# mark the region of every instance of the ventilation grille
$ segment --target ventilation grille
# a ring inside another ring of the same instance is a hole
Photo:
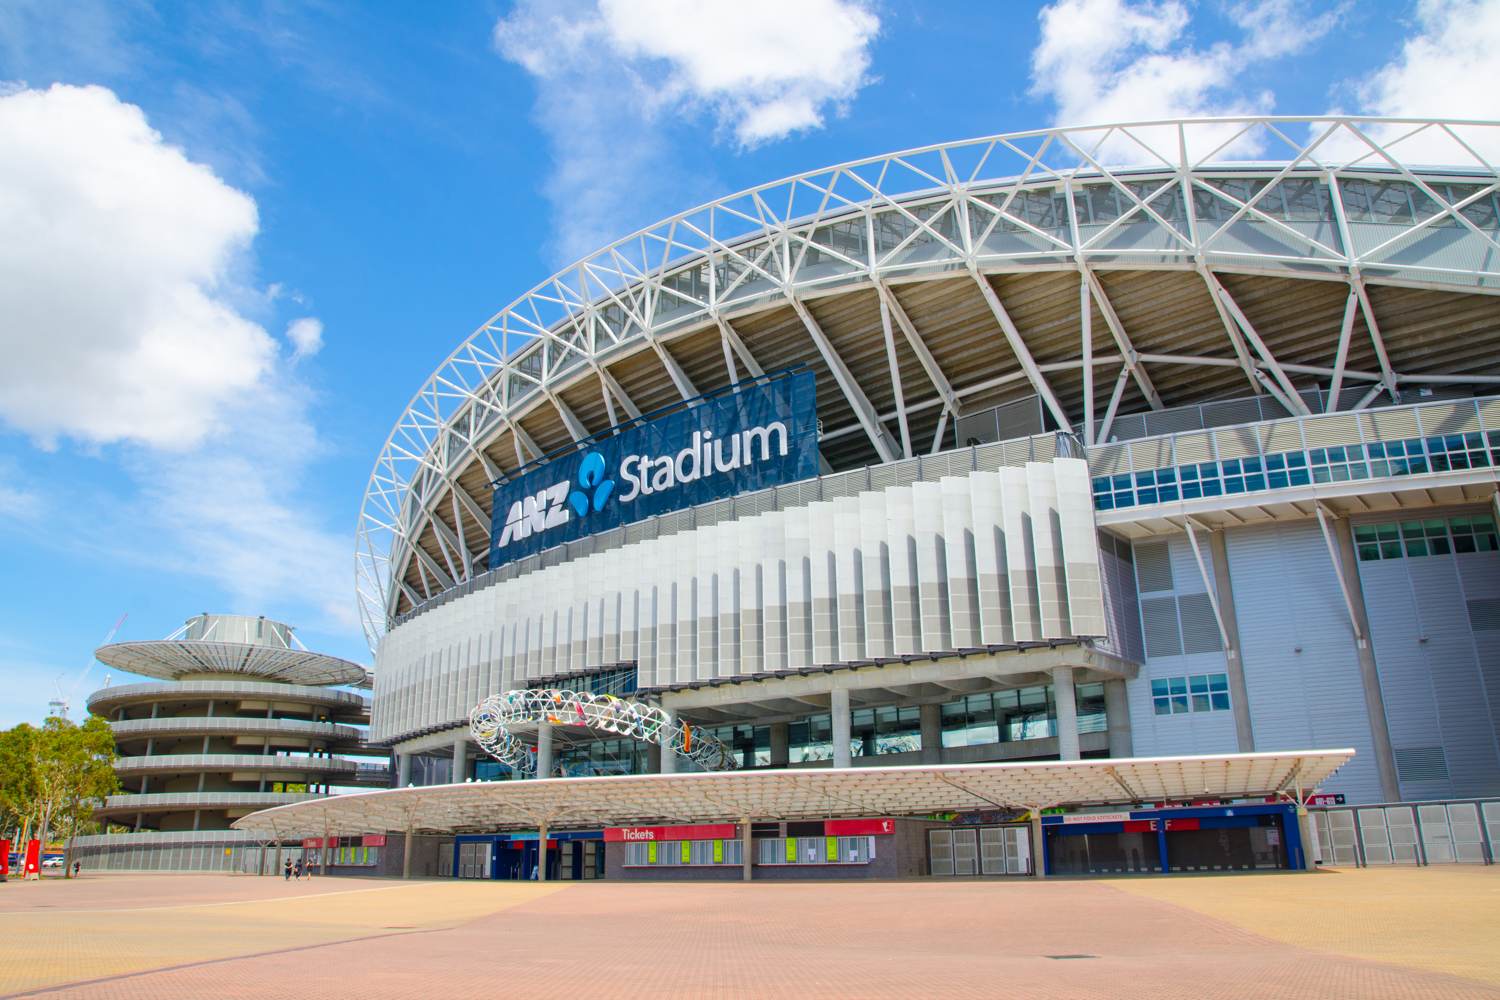
[[[1168,543],[1137,544],[1135,548],[1139,590],[1143,592],[1169,591],[1173,589],[1173,580]]]
[[[1147,656],[1152,658],[1182,654],[1181,638],[1179,631],[1176,600],[1172,597],[1147,598],[1140,602]]]
[[[1468,599],[1467,606],[1472,629],[1476,631],[1487,630],[1500,631],[1500,598]]]
[[[1426,747],[1422,748],[1394,749],[1394,754],[1398,778],[1402,782],[1419,782],[1446,781],[1449,776],[1443,747]]]
[[[1187,654],[1215,652],[1222,650],[1221,637],[1211,603],[1206,593],[1181,596],[1178,600],[1180,612],[1183,650]]]

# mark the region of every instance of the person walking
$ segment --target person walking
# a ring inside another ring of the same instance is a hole
[[[302,873],[302,863],[300,859],[293,862],[293,874],[294,880],[300,880]]]
[[[288,858],[284,864],[284,881],[290,880],[292,872],[292,861]]]

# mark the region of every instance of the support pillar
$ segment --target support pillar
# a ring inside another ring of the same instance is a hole
[[[397,755],[397,787],[407,787],[411,782],[411,754],[402,753]]]
[[[1104,684],[1104,694],[1109,756],[1115,758],[1129,757],[1133,755],[1133,738],[1127,698],[1127,689],[1125,680],[1108,680]]]
[[[1055,704],[1059,759],[1066,761],[1079,759],[1080,753],[1076,711],[1076,695],[1074,685],[1074,667],[1054,667],[1052,671]]]
[[[1247,684],[1241,652],[1241,642],[1238,630],[1235,603],[1228,567],[1226,536],[1224,530],[1214,530],[1208,535],[1213,579],[1204,583],[1213,586],[1216,599],[1216,609],[1226,640],[1226,669],[1236,733],[1237,747],[1240,752],[1254,752],[1255,746]]]
[[[1368,619],[1349,518],[1335,518],[1332,524],[1332,535],[1336,543],[1339,565],[1348,589],[1351,614],[1356,632],[1355,642],[1375,761],[1380,781],[1383,800],[1389,802],[1401,801],[1401,796],[1386,712],[1371,640]]]
[[[789,723],[782,722],[770,724],[770,766],[774,768],[785,768],[789,766]]]
[[[753,848],[751,820],[747,817],[740,820],[740,831],[742,855],[742,879],[747,882],[752,880]]]
[[[1030,819],[1032,842],[1032,856],[1033,860],[1034,876],[1039,879],[1047,878],[1046,861],[1046,850],[1040,808],[1032,808],[1030,812]]]
[[[551,777],[553,768],[553,732],[551,723],[542,720],[538,723],[537,738],[537,748],[536,777],[540,779]]]
[[[941,735],[941,705],[936,703],[920,705],[919,710],[920,740],[921,746],[921,763],[925,765],[941,763],[942,756]]]
[[[849,692],[847,688],[834,688],[831,693],[830,704],[833,750],[833,767],[838,768],[847,768],[852,766],[852,758],[850,744],[851,725]]]
[[[538,844],[537,881],[542,882],[547,881],[548,855],[547,847],[548,831],[548,825],[545,821],[538,824]]]
[[[663,755],[661,746],[655,743],[647,744],[646,751],[646,769],[648,773],[655,774],[661,773]]]
[[[677,752],[670,746],[662,745],[660,749],[660,774],[667,774],[677,773]],[[677,713],[672,709],[662,708],[668,720],[664,729],[677,726]]]
[[[403,860],[402,879],[411,879],[412,856],[414,837],[414,829],[409,826],[405,832],[403,840]]]
[[[1299,836],[1301,843],[1302,866],[1300,870],[1312,871],[1316,869],[1315,851],[1313,846],[1315,842],[1310,815],[1303,801],[1298,801],[1296,812]]]
[[[454,742],[452,773],[451,778],[454,783],[463,783],[468,776],[468,741],[466,736],[461,736]]]

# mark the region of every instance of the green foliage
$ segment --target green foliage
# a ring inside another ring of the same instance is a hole
[[[119,781],[113,769],[116,753],[114,739],[107,720],[91,715],[81,726],[59,717],[49,717],[40,729],[24,723],[0,733],[0,821],[6,830],[20,828],[44,842],[54,836],[68,838],[94,827],[93,812],[104,797],[119,790]]]

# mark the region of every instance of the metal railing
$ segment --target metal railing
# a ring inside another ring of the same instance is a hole
[[[317,793],[279,792],[262,792],[184,791],[159,793],[118,794],[108,796],[98,811],[115,813],[133,811],[148,812],[183,809],[205,809],[235,807],[247,807],[264,808],[324,797]]]
[[[354,692],[327,687],[275,683],[260,681],[208,680],[122,684],[102,688],[90,694],[88,700],[89,711],[95,711],[95,705],[108,705],[122,702],[159,700],[172,701],[226,698],[265,700],[359,707],[367,704],[366,697]]]
[[[1092,447],[1089,456],[1096,510],[1102,512],[1324,484],[1490,469],[1500,465],[1500,397],[1483,397],[1306,416],[1181,432]]]
[[[318,772],[351,774],[357,771],[356,762],[340,758],[305,755],[272,754],[168,754],[119,758],[113,765],[117,773],[160,770],[171,771],[195,771],[217,772],[235,770]]]
[[[245,718],[229,716],[202,716],[111,721],[110,726],[117,739],[134,736],[140,737],[159,734],[188,733],[239,735],[264,734],[317,737],[340,743],[357,743],[363,739],[364,731],[357,727],[330,722],[288,719]]]

